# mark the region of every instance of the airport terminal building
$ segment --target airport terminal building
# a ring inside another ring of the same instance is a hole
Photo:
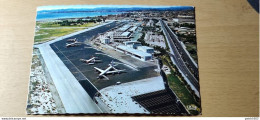
[[[131,48],[123,45],[120,45],[116,47],[117,51],[118,49],[119,51],[132,56],[133,57],[143,61],[147,61],[152,59],[153,57],[151,56],[153,55],[142,51]]]
[[[130,41],[130,40],[132,36],[131,32],[115,32],[113,35],[113,40],[119,42]]]
[[[151,60],[153,59],[154,49],[150,47],[146,46],[142,46],[140,42],[134,41],[127,41],[123,43],[125,44],[124,45],[120,45],[116,46],[116,50],[117,50],[124,53],[129,55],[140,60],[145,61]]]

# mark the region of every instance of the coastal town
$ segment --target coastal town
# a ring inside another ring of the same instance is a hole
[[[31,70],[27,109],[27,114],[53,114],[76,113],[107,113],[114,114],[118,113],[141,114],[157,114],[180,115],[197,115],[201,114],[200,96],[196,41],[195,16],[193,7],[184,8],[174,7],[168,7],[164,8],[146,8],[118,9],[116,13],[104,15],[69,18],[45,19],[37,21],[33,56]],[[111,11],[108,7],[106,11]]]

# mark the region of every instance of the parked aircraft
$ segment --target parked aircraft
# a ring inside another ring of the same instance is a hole
[[[73,47],[78,46],[82,44],[82,42],[74,41],[76,42],[70,43],[66,43],[66,47]]]
[[[97,59],[99,58],[92,56],[91,58],[87,60],[88,59],[80,59],[80,61],[88,64],[88,65],[92,65],[96,63],[100,62],[102,61]]]
[[[119,74],[124,71],[126,70],[120,70],[116,69],[114,63],[112,59],[112,62],[108,65],[109,67],[104,70],[100,69],[101,68],[94,67],[96,70],[100,72],[99,76],[97,77],[98,79],[105,78],[108,80],[110,79],[104,75],[111,74]]]
[[[76,42],[76,38],[72,39],[68,39],[67,42]]]

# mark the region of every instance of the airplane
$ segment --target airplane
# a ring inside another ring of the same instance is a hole
[[[97,60],[97,57],[92,56],[91,58],[87,60],[85,59],[80,59],[81,62],[84,62],[88,64],[88,65],[92,65],[96,63],[101,62],[101,60]]]
[[[72,39],[68,39],[67,42],[76,42],[76,38]]]
[[[66,47],[73,47],[78,46],[82,44],[82,42],[74,41],[76,42],[70,43],[66,43]]]
[[[97,70],[96,71],[100,72],[99,77],[98,75],[97,79],[106,78],[108,80],[110,79],[104,75],[111,74],[116,74],[114,73],[120,74],[120,72],[126,71],[124,70],[119,70],[114,67],[115,66],[113,60],[112,60],[111,64],[107,65],[110,66],[104,70],[100,69],[101,68],[93,67]]]

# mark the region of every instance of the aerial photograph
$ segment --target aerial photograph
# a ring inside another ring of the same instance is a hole
[[[125,115],[129,114],[136,115],[151,115],[188,116],[201,115],[201,101],[199,79],[197,48],[195,16],[195,8],[191,6],[154,6],[132,5],[60,5],[58,6],[41,6],[37,8],[37,13],[29,83],[27,106],[26,110],[27,114],[98,114]]]

